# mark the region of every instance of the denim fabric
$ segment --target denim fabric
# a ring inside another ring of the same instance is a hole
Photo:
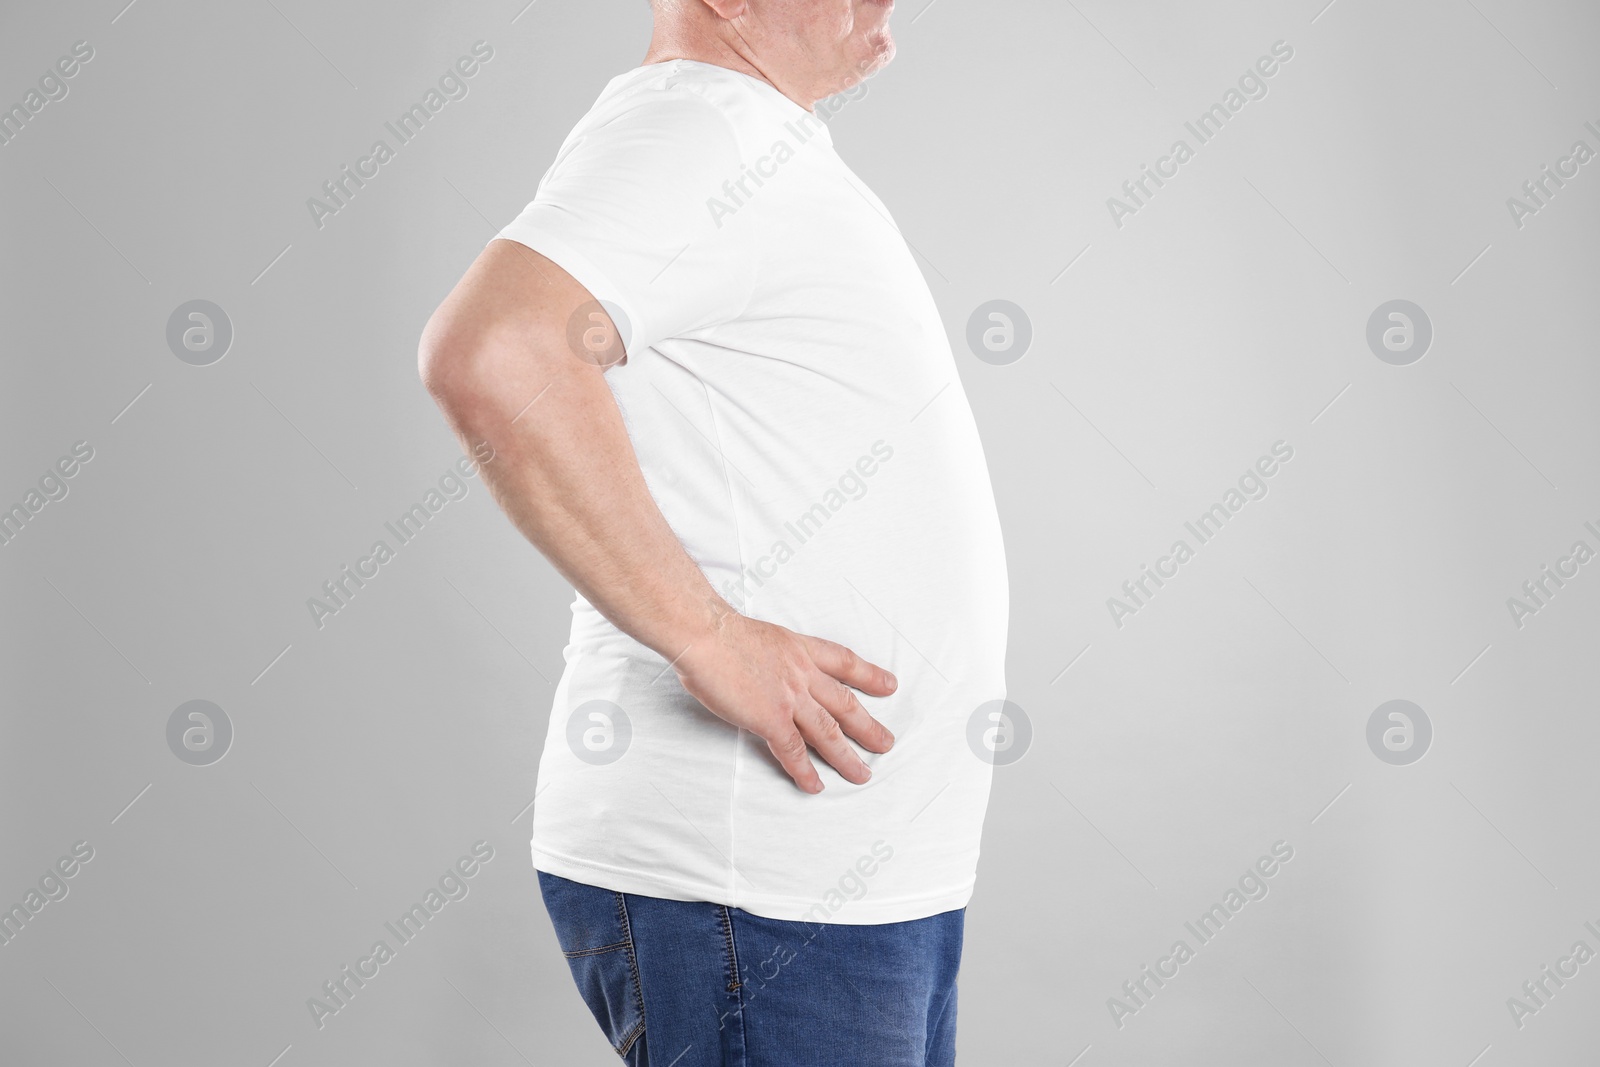
[[[913,921],[874,925],[817,924],[769,919],[718,904],[673,901],[606,890],[538,872],[540,888],[581,996],[628,1067],[950,1067],[954,1062],[958,972],[962,947],[964,909]]]
[[[581,995],[614,1048],[629,1067],[644,1067],[648,1062],[643,1043],[644,1015],[640,971],[631,933],[631,925],[624,896],[539,873],[540,887],[550,915],[562,917],[554,923],[558,940]]]

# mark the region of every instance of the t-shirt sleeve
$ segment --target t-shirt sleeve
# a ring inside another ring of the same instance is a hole
[[[663,340],[733,319],[747,306],[754,280],[753,246],[744,228],[724,224],[710,209],[726,182],[740,178],[743,160],[729,120],[716,106],[689,90],[652,90],[604,123],[582,132],[566,145],[526,208],[497,235],[534,249],[565,269],[616,317],[619,309],[626,321],[616,324],[630,356]]]

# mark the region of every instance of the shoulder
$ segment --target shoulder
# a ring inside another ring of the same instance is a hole
[[[734,141],[740,87],[729,80],[737,74],[701,64],[688,71],[672,61],[638,68],[611,81],[579,128],[591,132],[653,129],[698,141]]]

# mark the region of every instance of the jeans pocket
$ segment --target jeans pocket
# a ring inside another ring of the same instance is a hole
[[[636,958],[623,894],[538,872],[539,885],[559,942],[579,992],[615,1051],[632,1067],[644,1067],[644,1011]]]

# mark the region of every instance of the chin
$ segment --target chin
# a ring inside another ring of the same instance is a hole
[[[896,56],[896,44],[891,34],[885,30],[879,34],[874,35],[867,40],[868,53],[861,63],[862,78],[871,76],[887,66]]]

